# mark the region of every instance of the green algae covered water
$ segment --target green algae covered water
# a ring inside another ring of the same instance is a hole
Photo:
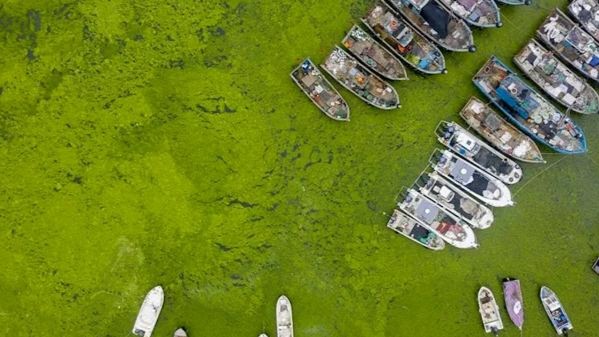
[[[572,336],[599,336],[599,278],[589,267],[599,253],[599,116],[572,116],[586,131],[590,152],[580,156],[560,156],[543,147],[547,165],[524,165],[524,181],[512,187],[517,206],[495,210],[496,220],[492,228],[477,232],[481,248],[465,252],[451,247],[442,252],[429,252],[385,228],[400,187],[409,185],[426,166],[430,152],[438,146],[432,132],[440,119],[458,120],[458,111],[471,95],[479,95],[469,79],[492,53],[509,62],[555,5],[565,9],[566,2],[539,1],[528,7],[501,6],[504,28],[474,31],[477,53],[446,53],[449,74],[431,77],[409,72],[410,80],[394,84],[401,96],[403,109],[381,112],[364,104],[345,90],[340,90],[352,108],[351,123],[334,122],[319,112],[289,79],[289,71],[307,55],[319,63],[367,8],[372,1],[294,0],[268,1],[164,1],[144,0],[27,1],[5,0],[0,5],[0,336],[128,336],[144,294],[157,283],[163,285],[167,296],[154,336],[171,336],[176,326],[185,325],[191,336],[256,336],[263,331],[274,337],[274,304],[283,292],[293,301],[296,337],[483,336],[475,295],[482,284],[490,287],[498,298],[506,328],[502,336],[520,336],[503,307],[501,278],[510,276],[522,279],[525,313],[524,336],[555,336],[537,297],[542,284],[557,292],[576,327]]]

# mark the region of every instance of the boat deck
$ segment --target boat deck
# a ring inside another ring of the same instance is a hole
[[[481,27],[498,27],[502,26],[499,10],[497,6],[493,0],[439,0],[454,12],[458,16],[465,20],[470,24]]]

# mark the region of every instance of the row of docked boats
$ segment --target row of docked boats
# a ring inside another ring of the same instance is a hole
[[[151,337],[163,307],[164,301],[164,289],[160,286],[156,286],[147,293],[143,301],[134,324],[132,331],[133,334],[140,337]],[[292,310],[291,303],[285,295],[281,295],[278,299],[276,305],[276,315],[277,337],[294,337]],[[188,337],[187,331],[182,327],[175,330],[172,337]],[[258,337],[268,337],[264,332]]]
[[[501,26],[499,9],[493,0],[378,0],[361,20],[365,29],[358,25],[354,25],[343,39],[340,46],[335,46],[321,65],[319,69],[310,58],[304,59],[291,73],[291,78],[323,113],[334,120],[350,121],[350,110],[348,104],[320,70],[320,68],[342,86],[370,105],[382,109],[394,109],[401,106],[398,93],[388,81],[407,80],[408,76],[402,61],[421,73],[430,74],[439,74],[447,72],[443,54],[437,46],[450,51],[475,51],[474,40],[469,25],[481,27],[497,27]],[[509,4],[523,4],[520,0],[505,0]]]
[[[568,331],[574,329],[570,320],[556,294],[548,287],[542,285],[539,295],[542,304],[551,323],[558,335],[568,336]],[[496,337],[504,327],[501,317],[500,310],[492,291],[488,288],[483,286],[479,290],[477,296],[478,306],[484,329],[486,333],[493,333]],[[522,331],[524,322],[524,313],[523,298],[519,280],[507,278],[503,282],[503,290],[505,303],[508,314],[511,320],[518,329]]]

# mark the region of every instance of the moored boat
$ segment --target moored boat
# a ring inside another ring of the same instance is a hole
[[[552,290],[545,286],[542,286],[540,292],[540,298],[547,315],[558,335],[568,336],[568,331],[573,329],[573,326],[570,320],[556,294]]]
[[[164,300],[164,292],[162,286],[156,286],[148,292],[142,304],[132,330],[133,334],[142,337],[150,337],[152,334],[162,308]]]
[[[264,333],[263,333],[258,336],[259,337],[268,337],[268,335]]]
[[[436,171],[442,176],[464,189],[480,200],[494,207],[504,207],[513,205],[511,194],[507,186],[498,179],[492,176],[473,164],[447,150],[440,151],[435,149],[429,161],[435,171]]]
[[[585,80],[572,71],[550,52],[532,38],[528,43],[513,59],[514,63],[534,82],[546,93],[564,106],[576,112],[586,114],[599,113],[599,96],[592,86],[588,84]]]
[[[387,0],[391,5],[396,10],[417,29],[428,38],[447,50],[462,52],[474,52],[476,49],[474,45],[473,36],[471,31],[467,24],[455,15],[436,0]]]
[[[437,235],[427,228],[419,224],[419,222],[406,214],[399,210],[395,209],[390,219],[387,224],[387,227],[415,242],[425,247],[435,251],[445,249],[445,242]]]
[[[502,4],[511,5],[529,5],[533,2],[530,0],[495,0],[498,2]]]
[[[523,299],[519,280],[507,278],[503,282],[503,290],[505,303],[508,314],[513,323],[522,331],[524,320],[524,314]]]
[[[599,258],[598,258],[593,265],[592,268],[595,273],[599,274]]]
[[[498,332],[504,328],[500,314],[499,308],[497,304],[496,300],[492,292],[489,288],[485,287],[480,287],[477,298],[479,307],[479,313],[480,313],[484,328],[486,333],[493,333],[496,337],[498,334]]]
[[[475,97],[471,97],[470,99],[462,109],[460,115],[470,127],[477,131],[484,138],[494,146],[505,154],[513,158],[524,162],[535,163],[545,163],[541,153],[535,142],[518,129],[499,116],[500,115],[482,101]]]
[[[342,41],[342,44],[357,58],[363,62],[372,70],[378,74],[390,80],[408,80],[405,68],[399,59],[381,45],[365,31],[357,25],[354,25]]]
[[[339,83],[358,97],[365,102],[381,109],[394,109],[400,107],[399,97],[395,89],[389,83],[385,82],[364,66],[356,59],[340,47],[336,46],[325,60],[321,67],[335,79]]]
[[[453,215],[437,205],[432,201],[413,189],[407,189],[403,194],[403,198],[398,204],[399,208],[407,214],[420,222],[420,224],[432,231],[448,243],[455,247],[464,249],[471,248],[477,248],[476,236],[470,227],[462,223]]]
[[[522,177],[522,169],[518,164],[490,146],[485,142],[464,129],[458,124],[453,122],[441,121],[435,131],[438,137],[438,141],[456,153],[483,169],[488,173],[508,184],[514,184],[520,181]]]
[[[599,83],[599,46],[595,40],[562,12],[556,8],[546,19],[538,29],[536,33],[539,38],[545,43],[560,57],[587,77]]]
[[[186,333],[185,329],[181,328],[179,328],[174,332],[173,337],[188,337],[187,333]]]
[[[587,151],[587,145],[583,130],[576,125],[572,119],[562,113],[521,79],[493,55],[472,79],[474,83],[504,114],[510,121],[518,126],[526,133],[534,139],[550,147],[559,153],[568,154],[579,154]]]
[[[399,57],[415,69],[427,74],[437,74],[446,73],[445,64],[445,60],[440,50],[412,27],[408,23],[381,1],[377,1],[374,6],[362,20],[368,29],[374,34]]]
[[[599,41],[599,2],[596,0],[574,0],[568,5],[568,9],[570,13],[581,25],[595,40],[595,41]]]
[[[483,229],[490,227],[494,220],[494,216],[491,210],[476,200],[456,186],[435,172],[422,175],[417,179],[417,184],[419,192],[435,202],[446,210],[454,214],[474,228]]]
[[[349,107],[343,98],[308,57],[296,68],[290,74],[291,78],[319,109],[326,115],[334,120],[343,121],[349,121],[350,117],[350,111]]]
[[[471,25],[485,28],[494,27],[501,27],[502,25],[499,8],[493,0],[440,0],[444,5],[454,12],[457,16],[461,18]]]
[[[285,295],[281,295],[277,300],[276,311],[277,333],[277,337],[294,337],[293,323],[292,312],[291,304],[289,300]]]

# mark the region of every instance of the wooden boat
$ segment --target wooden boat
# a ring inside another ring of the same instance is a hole
[[[481,287],[478,293],[477,300],[478,300],[479,310],[485,331],[487,333],[493,333],[496,337],[500,330],[504,329],[498,305],[493,294],[491,290],[486,287]]]
[[[561,58],[573,67],[578,70],[585,76],[599,83],[599,46],[595,40],[562,12],[556,8],[546,19],[536,32],[537,36],[545,43]]]
[[[156,286],[148,292],[141,306],[132,331],[136,335],[142,337],[149,337],[151,336],[159,316],[164,302],[164,294],[162,286]]]
[[[406,214],[399,210],[395,209],[387,225],[388,228],[429,249],[437,251],[445,248],[445,242],[437,235],[427,228],[419,224],[419,222]]]
[[[547,287],[543,286],[540,291],[540,298],[548,317],[556,331],[558,335],[563,336],[561,335],[568,336],[568,331],[574,329],[571,321],[565,311],[556,294],[552,290]]]
[[[520,181],[522,177],[522,168],[515,162],[499,152],[454,122],[441,121],[438,125],[435,131],[439,142],[451,150],[490,174],[507,184],[514,184]]]
[[[599,258],[598,258],[593,265],[592,268],[595,273],[599,274]]]
[[[454,214],[473,228],[484,229],[490,227],[494,220],[494,216],[491,210],[476,200],[456,186],[435,172],[422,175],[417,179],[416,184],[420,193],[432,200],[446,210]]]
[[[595,40],[595,41],[599,41],[599,2],[596,0],[574,0],[568,5],[568,9],[570,13],[580,24]]]
[[[493,0],[439,0],[443,4],[459,17],[471,25],[484,28],[495,27],[500,27],[503,25],[501,21],[499,8]]]
[[[508,278],[503,281],[503,290],[505,303],[508,314],[513,323],[522,331],[524,320],[524,316],[523,299],[519,280],[515,279],[510,279]]]
[[[441,151],[435,149],[429,161],[435,171],[436,171],[442,176],[464,189],[480,200],[494,207],[504,207],[513,205],[511,193],[507,187],[498,179],[492,176],[481,169],[447,150]]]
[[[381,76],[391,80],[407,80],[408,78],[404,67],[400,60],[373,38],[365,31],[357,25],[354,25],[342,41],[342,45],[349,50],[349,52],[365,64],[373,71]]]
[[[377,1],[374,6],[362,20],[368,29],[374,34],[399,57],[415,69],[423,73],[430,74],[437,74],[446,73],[445,64],[445,60],[440,50],[432,43],[414,29],[408,23],[381,1]]]
[[[587,151],[587,145],[583,130],[576,125],[572,119],[562,113],[521,79],[500,61],[496,57],[492,56],[473,78],[474,83],[504,114],[509,120],[534,139],[550,147],[559,153],[568,154],[579,154]]]
[[[532,2],[532,0],[495,0],[498,2],[502,4],[511,5],[530,5]]]
[[[585,80],[572,71],[550,52],[532,38],[527,45],[514,57],[513,61],[521,70],[547,94],[564,106],[576,112],[587,114],[599,113],[599,96],[592,86],[588,84]]]
[[[378,108],[388,110],[400,107],[400,102],[399,97],[396,91],[389,83],[385,82],[363,65],[355,58],[340,47],[336,46],[325,60],[321,67],[339,83],[358,97],[365,102]]]
[[[460,115],[470,127],[477,131],[484,138],[494,146],[505,154],[513,158],[524,162],[535,163],[545,163],[541,153],[535,142],[526,135],[502,118],[495,111],[482,101],[475,97],[471,97],[470,99],[462,109]]]
[[[471,228],[459,221],[456,217],[413,189],[408,189],[402,192],[403,197],[398,204],[399,208],[414,219],[418,220],[421,225],[427,228],[447,242],[455,247],[464,249],[471,248],[477,248],[478,246],[475,235]]]
[[[473,36],[471,31],[467,24],[455,15],[436,0],[387,0],[390,5],[396,10],[413,26],[429,39],[433,41],[443,48],[451,51],[464,52],[474,52],[476,49],[474,45]]]
[[[296,68],[290,74],[292,79],[309,98],[326,115],[334,120],[343,121],[349,121],[350,117],[350,108],[342,97],[326,78],[322,74],[311,60],[307,58]]]
[[[276,309],[277,333],[277,337],[294,337],[293,325],[292,312],[291,304],[288,298],[284,294],[278,298]]]
[[[181,328],[178,328],[174,333],[173,337],[188,337],[187,333],[186,333],[185,329]]]

